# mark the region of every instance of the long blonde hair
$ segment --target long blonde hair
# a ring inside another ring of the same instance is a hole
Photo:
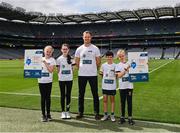
[[[48,45],[44,48],[44,51],[49,48],[51,49],[52,53],[54,52],[54,48],[52,46]]]
[[[124,56],[126,52],[124,51],[126,50],[120,49],[117,51],[117,56],[121,55],[119,54],[124,54]]]
[[[45,53],[46,49],[51,49],[51,58],[53,56],[54,48],[52,46],[48,45],[44,48],[44,55],[45,57]]]

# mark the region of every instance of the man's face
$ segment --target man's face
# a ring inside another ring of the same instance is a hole
[[[88,33],[84,33],[83,36],[84,44],[88,44],[91,43],[92,36]]]

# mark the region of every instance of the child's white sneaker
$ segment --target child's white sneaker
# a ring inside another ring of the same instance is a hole
[[[66,117],[66,112],[62,112],[61,115],[61,119],[65,119]]]
[[[113,115],[111,115],[110,118],[112,122],[113,122],[117,121],[115,120],[115,116]]]
[[[108,117],[108,115],[104,115],[101,119],[101,121],[105,121],[108,120],[109,115]]]
[[[68,119],[72,118],[71,117],[69,112],[66,112],[66,118]]]

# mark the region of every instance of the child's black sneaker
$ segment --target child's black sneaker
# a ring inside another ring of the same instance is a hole
[[[47,119],[48,121],[52,121],[52,119],[51,115],[47,115]]]
[[[100,120],[101,118],[102,117],[98,114],[95,114],[95,120]]]
[[[41,118],[41,122],[47,122],[47,118],[44,114]]]
[[[82,113],[78,113],[76,117],[76,119],[80,119],[83,118],[83,114]]]
[[[128,123],[131,125],[134,125],[135,123],[132,118],[130,119],[128,119]]]
[[[119,124],[122,124],[126,122],[124,117],[121,117],[119,121]]]

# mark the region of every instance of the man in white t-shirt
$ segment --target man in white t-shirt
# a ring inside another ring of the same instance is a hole
[[[79,93],[79,97],[78,102],[79,112],[76,118],[79,119],[83,117],[84,109],[84,98],[85,90],[87,82],[89,82],[94,101],[94,107],[95,119],[98,120],[100,119],[99,112],[99,105],[98,88],[97,69],[100,65],[100,52],[99,48],[92,44],[91,43],[92,36],[91,32],[87,31],[86,30],[83,34],[83,36],[84,44],[77,48],[76,52],[75,53],[75,58],[76,64],[79,70],[78,73],[78,79]]]

